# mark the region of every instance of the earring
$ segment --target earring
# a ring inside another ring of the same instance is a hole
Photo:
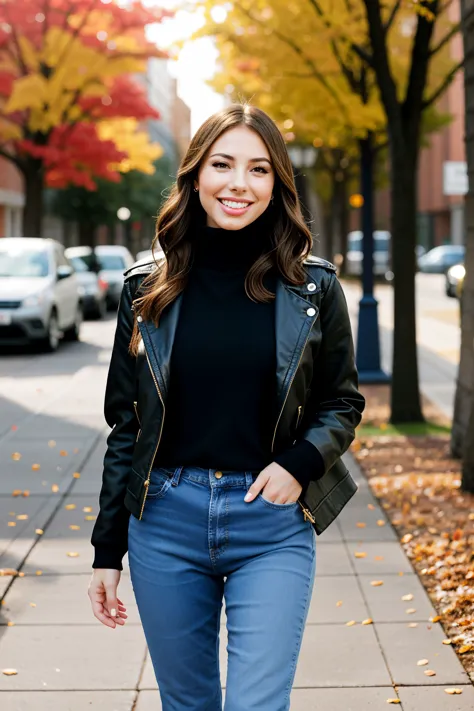
[[[194,187],[194,192],[198,192],[198,188]]]

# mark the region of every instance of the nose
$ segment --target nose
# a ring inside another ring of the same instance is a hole
[[[247,191],[247,177],[246,168],[242,167],[236,166],[232,172],[231,177],[229,183],[229,189],[237,193],[243,193]]]

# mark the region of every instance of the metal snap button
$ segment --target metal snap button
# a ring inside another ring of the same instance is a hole
[[[140,314],[137,318],[138,323],[139,322],[142,322],[143,320],[142,316]]]
[[[222,478],[223,475],[222,471],[216,471],[215,474],[215,478],[218,479]]]
[[[316,314],[316,310],[313,308],[308,308],[306,314],[311,317],[315,315]]]
[[[308,291],[312,292],[316,290],[316,284],[314,283],[310,283],[307,285]]]

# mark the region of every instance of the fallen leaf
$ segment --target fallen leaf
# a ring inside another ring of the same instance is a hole
[[[418,667],[419,666],[423,666],[428,664],[429,662],[429,660],[427,659],[422,659],[417,662]]]
[[[473,645],[471,644],[468,644],[461,646],[458,651],[459,654],[465,654],[465,653],[470,651],[473,649]]]
[[[337,601],[336,603],[336,607],[338,607],[342,606],[343,602],[344,601]]]
[[[59,490],[59,486],[57,484],[53,484],[51,488],[53,493],[57,493]]]
[[[374,556],[374,560],[376,561],[380,561],[384,560],[384,556],[383,556],[377,555],[379,556]]]
[[[382,519],[378,519],[380,520],[377,520],[377,525],[380,526],[384,526],[386,523],[386,521]]]
[[[389,698],[388,700],[387,698],[387,703],[390,704],[399,704],[401,703],[400,699],[396,698]]]
[[[43,529],[37,528],[36,530],[35,528],[35,533],[38,535],[42,535],[44,533]]]
[[[16,569],[8,568],[2,568],[4,569],[0,569],[0,577],[8,576],[12,576],[13,577],[18,575],[18,571]]]
[[[346,626],[352,626],[356,624],[356,621],[354,620],[352,620],[348,622],[347,621]]]
[[[12,675],[16,675],[18,673],[16,669],[3,669],[2,672],[3,674],[8,676]]]
[[[446,645],[450,645],[452,644],[452,640],[450,639],[444,639],[442,642],[442,644]]]
[[[52,440],[51,439],[48,443],[48,445],[51,449],[52,448],[56,446],[56,441]]]
[[[16,461],[20,460],[22,455],[18,452],[14,452],[13,454],[12,452],[11,458],[15,461]]]
[[[11,627],[15,625],[16,624],[12,621],[9,621],[7,624],[8,627]]]
[[[28,490],[24,490],[22,493],[23,497],[28,497],[30,495],[30,491]]]
[[[60,450],[60,456],[64,456],[62,457],[68,456],[68,452],[65,450]]]
[[[406,610],[406,614],[414,614],[416,612],[416,608],[409,608]]]
[[[365,558],[367,555],[367,553],[365,552],[356,551],[354,555],[355,555],[356,558]]]
[[[36,603],[32,602],[29,603],[32,608],[33,606],[33,608],[37,606]]]
[[[17,520],[27,520],[29,518],[27,514],[19,514],[21,515],[17,515]]]
[[[367,507],[370,510],[374,510],[375,508],[376,507],[372,504],[368,504]]]
[[[23,572],[19,572],[18,575],[20,577],[25,577],[25,573]]]
[[[79,553],[77,552],[68,552],[67,555],[69,557],[78,557],[79,555]]]
[[[40,464],[36,463],[35,462],[32,466],[32,470],[36,471],[39,470],[40,470],[41,466]]]
[[[373,624],[373,620],[372,618],[368,618],[362,621],[362,625],[366,625]]]
[[[458,688],[447,688],[443,690],[448,694],[453,695],[458,694],[462,694],[462,689]]]
[[[371,581],[371,585],[375,587],[380,586],[382,586],[384,583],[384,581],[380,580],[373,580],[375,581]]]
[[[10,521],[8,523],[7,521],[7,526],[11,527],[15,527],[16,526],[16,522]]]
[[[408,594],[401,597],[402,601],[409,601],[413,600],[414,596],[413,594]]]
[[[436,675],[436,672],[433,670],[425,670],[424,673],[426,676],[430,676],[431,677]]]
[[[364,528],[366,527],[366,523],[364,522],[357,522],[356,525],[358,528]]]
[[[409,622],[408,627],[413,628],[417,627],[418,625],[418,623],[414,622],[415,623],[410,623]]]
[[[43,571],[41,570],[36,570],[35,574],[38,576],[41,576],[43,573]]]
[[[413,538],[413,535],[409,533],[403,536],[401,540],[402,543],[406,543],[410,542]]]
[[[74,472],[73,474],[73,478],[79,479],[81,475],[80,474],[79,472]]]
[[[442,618],[442,616],[441,615],[437,615],[430,618],[430,622],[434,622],[433,623],[440,621]]]
[[[74,510],[76,508],[76,504],[67,504],[66,506],[65,504],[65,509],[68,510]]]
[[[84,507],[83,508],[83,512],[88,513],[92,512],[92,507],[88,506]]]
[[[18,489],[12,491],[12,496],[15,497],[16,497],[22,494],[22,490]]]
[[[98,516],[92,515],[88,515],[84,517],[85,522],[86,521],[95,521],[97,517]]]
[[[70,526],[69,524],[69,528],[72,530],[80,530],[80,526],[78,525],[71,524]]]

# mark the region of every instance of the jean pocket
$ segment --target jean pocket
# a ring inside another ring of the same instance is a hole
[[[150,482],[147,493],[147,499],[155,499],[162,498],[166,493],[171,485],[172,478],[175,470],[174,468],[159,467],[161,468],[153,468],[150,473]]]
[[[298,501],[292,502],[287,503],[283,504],[272,502],[264,498],[262,494],[258,494],[257,499],[261,501],[265,505],[270,508],[278,510],[286,510],[291,509],[298,505]]]

